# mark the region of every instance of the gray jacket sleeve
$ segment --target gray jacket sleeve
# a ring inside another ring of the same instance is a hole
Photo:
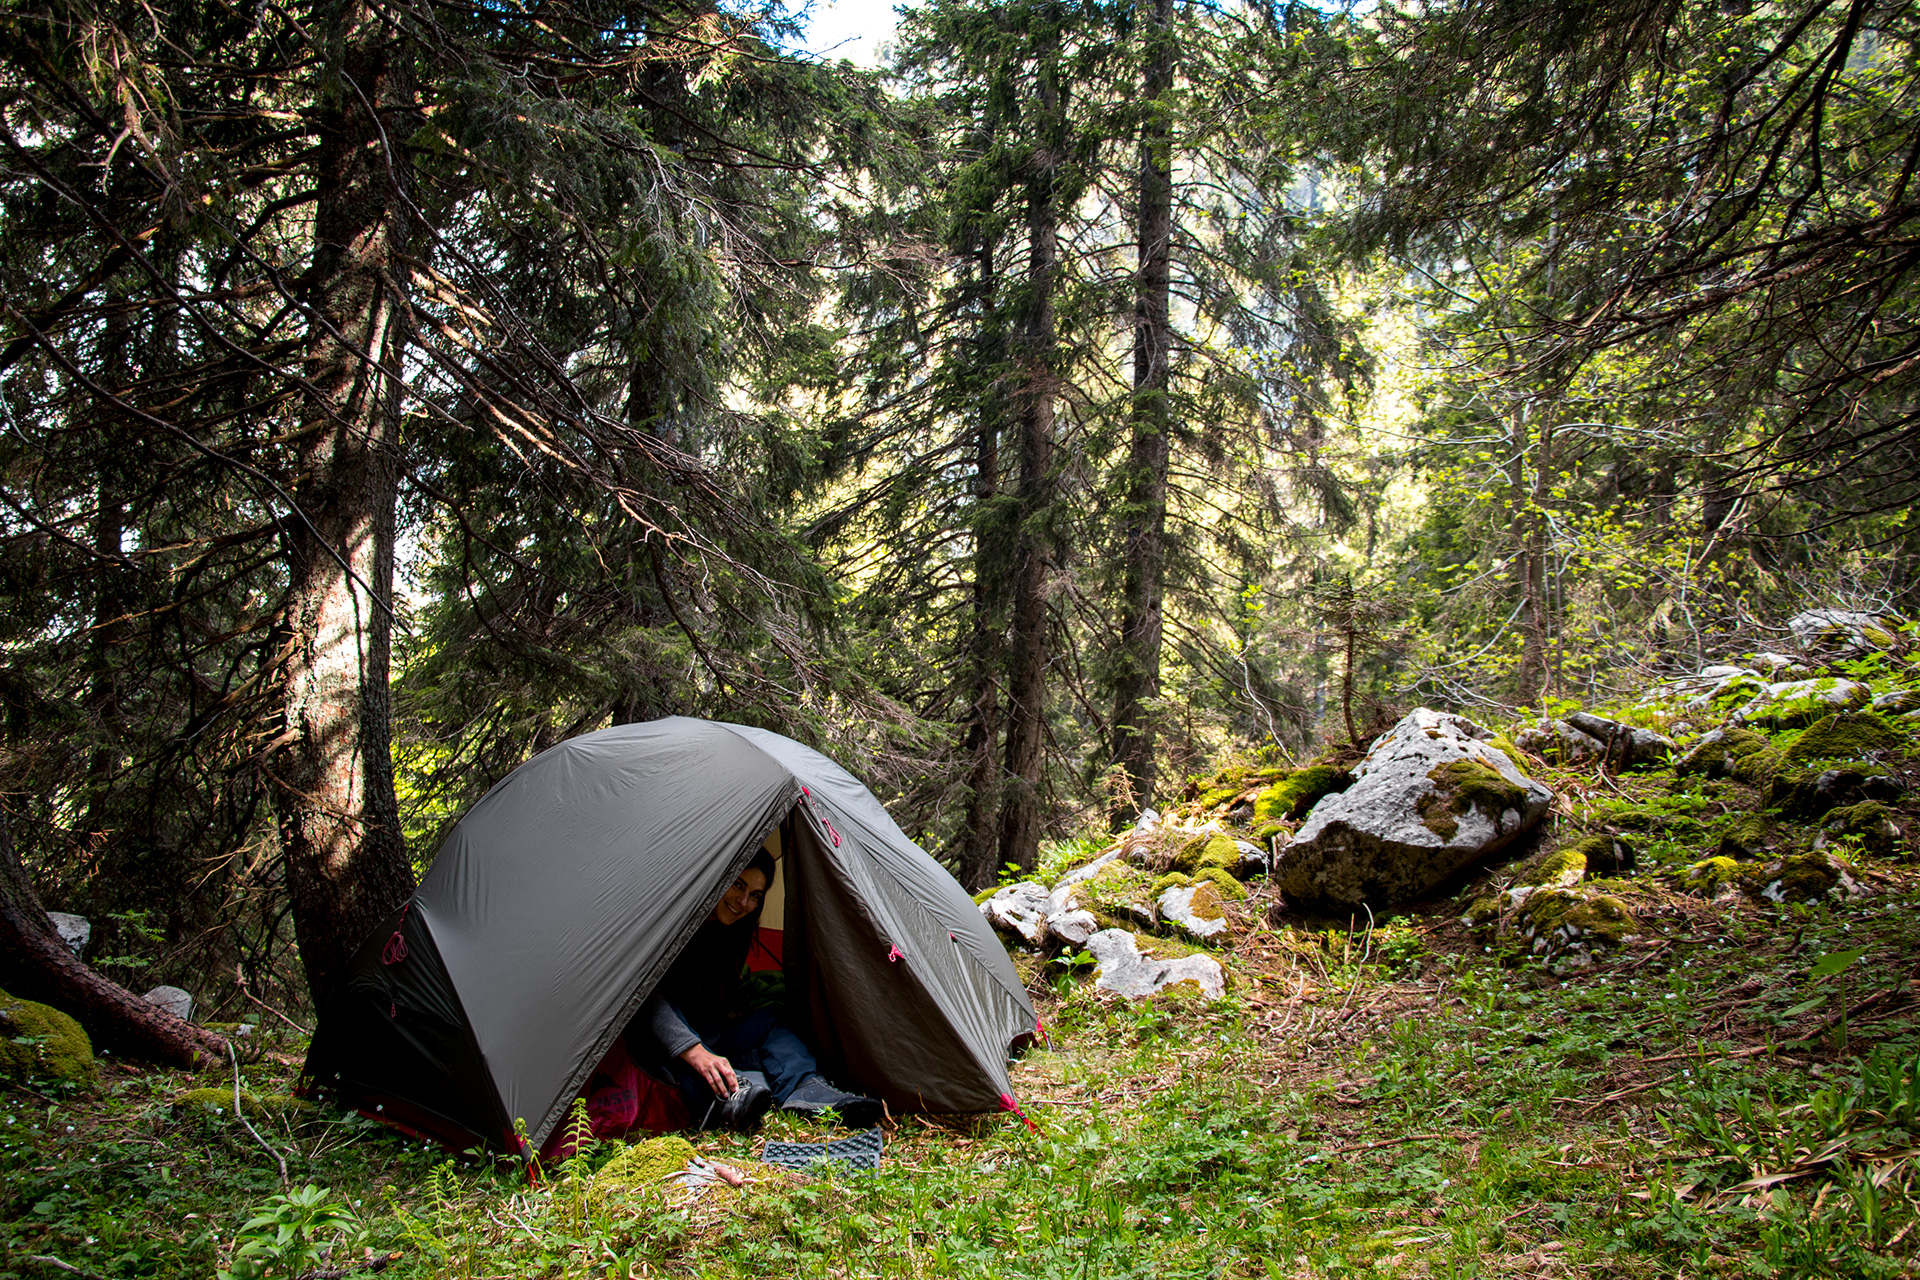
[[[662,996],[654,995],[642,1007],[640,1021],[652,1039],[669,1058],[677,1058],[688,1049],[702,1042],[670,1004]]]

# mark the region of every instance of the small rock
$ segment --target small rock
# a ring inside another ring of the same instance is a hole
[[[1217,936],[1228,928],[1218,890],[1210,883],[1203,880],[1193,885],[1169,887],[1159,897],[1156,904],[1162,918],[1171,921],[1195,936],[1203,939]]]
[[[193,1007],[193,997],[189,992],[176,986],[160,985],[146,992],[141,998],[183,1021],[191,1021]]]
[[[1039,947],[1044,940],[1049,893],[1045,887],[1035,882],[1025,881],[1004,887],[981,905],[982,913],[994,928],[1017,935],[1031,946]]]
[[[48,916],[61,939],[77,958],[82,956],[90,939],[91,927],[88,920],[76,914],[61,912],[47,912]]]
[[[1768,651],[1753,655],[1750,661],[1754,668],[1770,675],[1793,672],[1800,666],[1794,659],[1786,655]]]
[[[1896,689],[1873,696],[1870,708],[1873,712],[1884,715],[1902,714],[1920,709],[1920,689]]]
[[[1239,862],[1233,870],[1235,875],[1242,880],[1270,873],[1272,866],[1272,858],[1267,849],[1248,841],[1240,840],[1235,842],[1236,850],[1240,856]]]
[[[1065,945],[1076,948],[1083,947],[1091,936],[1100,930],[1099,922],[1092,912],[1084,910],[1069,910],[1046,917],[1046,933],[1053,939]]]
[[[1136,832],[1145,833],[1151,833],[1157,830],[1160,824],[1160,814],[1151,807],[1142,811],[1136,820],[1133,828]]]
[[[1224,971],[1215,959],[1198,955],[1162,960],[1142,955],[1138,948],[1139,939],[1127,930],[1109,929],[1095,933],[1088,941],[1087,950],[1097,959],[1095,985],[1132,998],[1146,997],[1183,982],[1193,981],[1206,997],[1217,999],[1226,991]]]
[[[1721,901],[1738,896],[1741,874],[1740,864],[1732,857],[1721,855],[1699,861],[1687,868],[1682,878],[1686,887],[1714,901]]]

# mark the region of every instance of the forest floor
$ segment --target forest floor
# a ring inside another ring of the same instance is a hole
[[[822,1133],[779,1117],[754,1138],[701,1136],[701,1154],[748,1170],[746,1187],[607,1194],[592,1177],[617,1144],[595,1147],[530,1188],[517,1166],[457,1158],[362,1119],[265,1103],[251,1135],[224,1110],[178,1104],[190,1088],[232,1088],[233,1080],[104,1063],[100,1084],[78,1094],[0,1087],[0,1276],[277,1276],[783,1276],[1123,1277],[1916,1275],[1920,1186],[1920,867],[1907,860],[1862,865],[1868,897],[1795,906],[1644,891],[1636,936],[1589,967],[1561,975],[1466,928],[1459,910],[1487,882],[1372,927],[1273,928],[1256,893],[1236,942],[1220,954],[1232,982],[1226,1000],[1112,998],[1069,969],[1044,970],[1033,986],[1050,1042],[1023,1055],[1013,1074],[1027,1117],[900,1117],[880,1172],[799,1177],[753,1161],[764,1138],[818,1139]],[[267,1028],[264,1052],[240,1069],[250,1093],[285,1094],[304,1046]]]

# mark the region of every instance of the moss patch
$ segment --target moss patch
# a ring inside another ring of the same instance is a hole
[[[1634,925],[1634,918],[1624,902],[1614,896],[1566,890],[1542,889],[1530,895],[1521,908],[1526,936],[1533,938],[1559,931],[1561,940],[1618,945]]]
[[[1710,898],[1716,898],[1739,884],[1742,871],[1739,863],[1727,856],[1716,856],[1695,863],[1683,873],[1683,883],[1690,889]]]
[[[597,1172],[594,1184],[595,1193],[600,1196],[628,1194],[659,1187],[665,1179],[684,1170],[696,1154],[695,1148],[683,1137],[668,1135],[643,1141],[623,1150]]]
[[[1240,856],[1236,842],[1232,836],[1223,833],[1188,842],[1175,854],[1170,870],[1191,875],[1203,874],[1207,870],[1216,868],[1230,872],[1239,864]]]
[[[1351,775],[1333,765],[1319,764],[1298,770],[1263,791],[1255,798],[1253,820],[1257,824],[1272,824],[1275,831],[1282,820],[1291,821],[1301,819],[1321,798],[1342,790],[1351,783]]]
[[[1784,763],[1798,767],[1819,760],[1853,761],[1865,759],[1877,753],[1897,750],[1905,744],[1905,734],[1885,718],[1867,711],[1837,713],[1818,721],[1805,730],[1784,753]]]
[[[1179,872],[1170,872],[1153,879],[1148,888],[1148,896],[1155,901],[1168,888],[1189,886],[1194,882],[1194,876]]]
[[[1748,757],[1767,752],[1770,744],[1765,736],[1750,729],[1731,727],[1711,733],[1676,764],[1676,772],[1683,774],[1701,774],[1711,777],[1740,776],[1737,764]]]
[[[1493,767],[1475,759],[1461,759],[1447,762],[1428,771],[1427,777],[1435,783],[1435,789],[1415,802],[1423,824],[1446,841],[1451,841],[1459,829],[1456,818],[1476,809],[1496,819],[1506,810],[1522,808],[1525,800],[1525,788],[1509,781]]]
[[[96,1077],[96,1068],[90,1040],[74,1018],[50,1006],[0,993],[0,1077],[21,1080],[39,1078],[60,1080],[75,1084],[91,1084]]]
[[[1756,858],[1764,855],[1775,832],[1775,824],[1769,819],[1759,814],[1751,814],[1736,820],[1720,840],[1717,856],[1723,859]]]
[[[976,905],[983,904],[995,895],[999,890],[999,886],[991,886],[971,895]]]
[[[1906,851],[1892,810],[1878,801],[1866,801],[1861,803],[1836,809],[1829,814],[1823,830],[1827,835],[1856,842],[1861,850],[1876,857],[1891,858]]]
[[[1231,872],[1219,867],[1207,867],[1199,873],[1200,878],[1206,880],[1218,893],[1222,899],[1229,901],[1242,901],[1248,897],[1248,890]]]
[[[1583,841],[1536,857],[1523,866],[1517,881],[1520,885],[1530,887],[1570,887],[1584,878],[1588,863]]]
[[[194,1089],[176,1098],[172,1104],[176,1111],[183,1114],[204,1114],[230,1118],[234,1104],[234,1091],[231,1087]],[[312,1109],[312,1103],[284,1094],[258,1095],[243,1089],[240,1094],[241,1109],[249,1119],[262,1120]]]

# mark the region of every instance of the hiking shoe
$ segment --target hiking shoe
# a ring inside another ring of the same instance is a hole
[[[774,1098],[770,1088],[757,1080],[741,1078],[733,1094],[726,1099],[712,1116],[712,1127],[722,1127],[744,1133],[753,1131],[773,1104]]]
[[[865,1129],[877,1123],[884,1113],[880,1099],[847,1093],[834,1086],[816,1072],[803,1078],[781,1106],[783,1110],[816,1117],[831,1110],[843,1125],[856,1129]]]

